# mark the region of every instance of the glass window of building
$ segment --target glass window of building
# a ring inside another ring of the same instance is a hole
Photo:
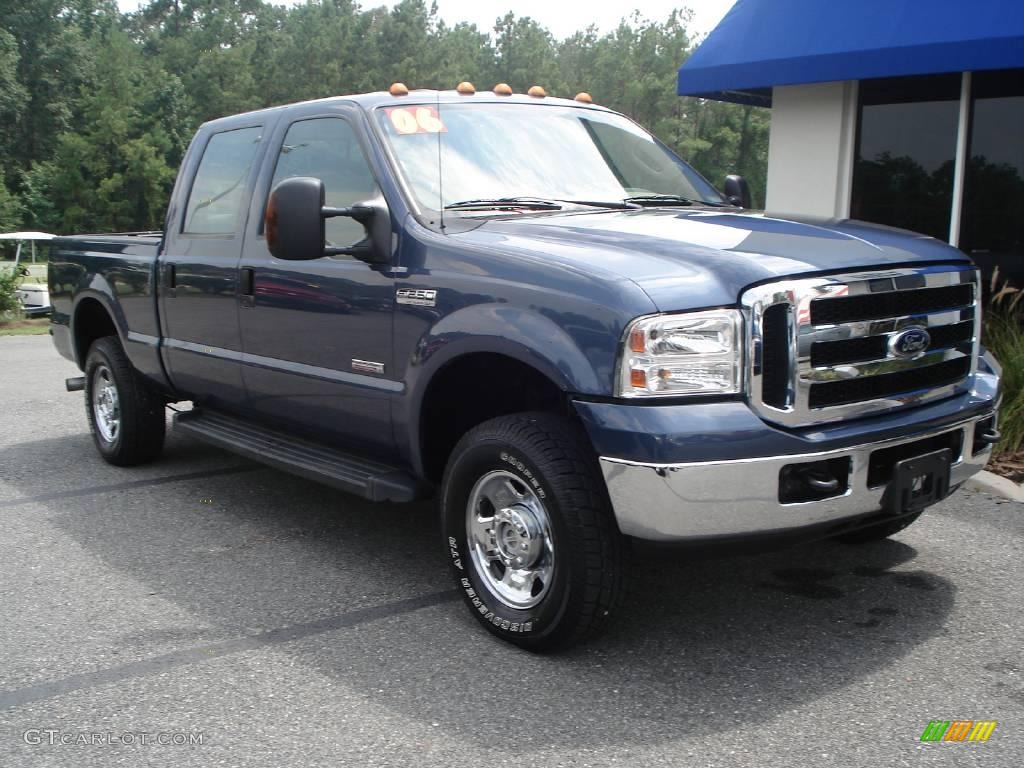
[[[908,229],[946,240],[949,232],[957,135],[961,75],[950,74],[921,77],[888,78],[862,81],[859,87],[860,102],[857,147],[851,203],[851,217]]]
[[[997,266],[1001,276],[1010,279],[1017,285],[1024,286],[1024,69],[973,73],[972,78],[971,125],[959,246],[989,275]]]

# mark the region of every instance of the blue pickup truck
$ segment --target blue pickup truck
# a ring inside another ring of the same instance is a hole
[[[742,178],[729,177],[725,196],[646,131],[581,94],[574,100],[496,90],[410,91],[397,83],[387,92],[298,103],[211,121],[200,127],[184,159],[161,232],[63,237],[53,241],[49,275],[54,345],[85,373],[67,386],[82,390],[94,442],[104,460],[123,466],[154,460],[163,448],[167,404],[191,400],[193,409],[174,409],[174,430],[371,500],[402,502],[438,495],[444,548],[456,586],[472,614],[494,635],[534,651],[564,648],[605,628],[623,595],[631,556],[641,542],[687,546],[739,541],[769,544],[834,536],[861,543],[895,534],[984,466],[998,437],[999,365],[981,348],[979,275],[965,254],[931,238],[855,221],[772,217],[750,211]]]

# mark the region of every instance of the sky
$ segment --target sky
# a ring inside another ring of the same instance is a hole
[[[691,30],[696,36],[704,36],[713,29],[736,0],[636,0],[621,2],[602,0],[587,2],[571,2],[562,0],[437,0],[440,16],[450,25],[463,21],[474,23],[482,30],[490,30],[497,18],[512,9],[517,16],[529,16],[548,28],[556,38],[564,38],[592,23],[603,33],[615,28],[621,18],[638,9],[643,17],[663,22],[674,8],[687,7],[694,11],[694,20]],[[138,0],[117,0],[119,7],[125,12],[136,10],[142,3]],[[394,5],[386,0],[363,0],[361,6]],[[295,0],[272,0],[277,4],[294,5]]]

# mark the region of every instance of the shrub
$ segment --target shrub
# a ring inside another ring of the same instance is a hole
[[[20,283],[24,275],[24,271],[20,267],[16,270],[0,268],[0,320],[6,320],[18,317],[21,312],[21,304],[15,293],[17,287]]]
[[[1004,437],[995,450],[999,454],[1012,454],[1024,449],[1024,304],[1021,300],[1024,292],[1005,283],[999,284],[997,272],[993,277],[992,298],[984,321],[983,342],[1003,367],[1003,399],[999,420],[999,427]]]

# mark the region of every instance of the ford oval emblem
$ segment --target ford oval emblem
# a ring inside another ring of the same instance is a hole
[[[928,331],[921,327],[911,327],[902,330],[890,339],[889,346],[892,354],[897,357],[906,358],[916,357],[926,351],[931,341]]]

